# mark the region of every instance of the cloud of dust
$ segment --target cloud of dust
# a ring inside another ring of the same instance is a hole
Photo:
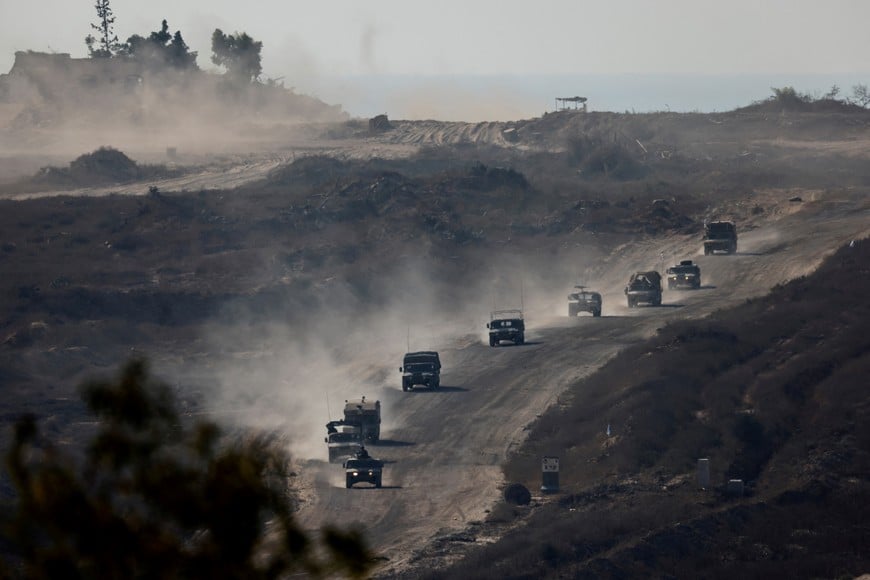
[[[167,148],[190,154],[222,154],[234,152],[272,149],[297,137],[303,123],[347,120],[347,115],[338,108],[280,87],[257,84],[241,86],[229,84],[223,76],[202,72],[143,72],[120,59],[61,59],[62,55],[37,55],[24,60],[17,74],[3,75],[0,81],[3,107],[0,111],[0,147],[4,157],[27,155],[74,157],[102,146],[111,146],[143,159],[165,159]]]
[[[487,343],[485,324],[492,309],[525,308],[530,330],[545,324],[556,303],[563,307],[576,270],[584,264],[583,252],[550,256],[544,261],[538,254],[505,251],[491,257],[484,268],[469,267],[458,273],[458,279],[443,280],[426,258],[407,258],[374,284],[371,297],[360,297],[337,275],[330,285],[318,289],[318,304],[292,322],[259,322],[253,312],[228,308],[204,330],[206,350],[213,353],[196,374],[211,376],[211,382],[202,388],[208,413],[224,424],[278,431],[288,437],[291,453],[299,459],[326,459],[325,426],[328,420],[340,418],[345,400],[362,396],[383,402],[382,438],[390,438],[390,430],[399,427],[391,410],[403,400],[398,369],[407,350],[439,350],[445,370],[453,367],[453,351]]]
[[[403,119],[430,119],[475,122],[512,120],[526,117],[530,108],[528,98],[497,81],[488,82],[483,80],[471,85],[446,77],[439,77],[431,80],[419,79],[396,86],[381,95],[382,108],[388,112],[392,118]]]

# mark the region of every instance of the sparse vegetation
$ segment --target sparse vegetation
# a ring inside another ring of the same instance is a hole
[[[312,576],[340,573],[352,577],[363,577],[371,562],[359,533],[326,529],[314,540],[294,522],[291,463],[279,440],[266,434],[245,434],[228,439],[215,424],[207,421],[189,425],[179,416],[173,394],[167,386],[151,379],[143,362],[129,362],[115,382],[91,382],[83,387],[83,398],[99,422],[82,463],[40,433],[35,417],[29,416],[18,422],[6,464],[17,492],[14,515],[5,524],[5,575],[25,577],[192,577],[281,578],[294,571]]]
[[[110,0],[96,0],[95,7],[97,15],[97,22],[91,24],[91,28],[98,33],[97,38],[90,34],[85,38],[85,42],[88,48],[89,55],[93,58],[108,58],[117,54],[121,47],[117,36],[114,31],[115,16],[110,5]]]

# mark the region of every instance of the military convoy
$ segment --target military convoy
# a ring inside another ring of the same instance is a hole
[[[402,373],[402,391],[412,391],[415,386],[425,386],[431,389],[437,389],[440,385],[440,377],[441,363],[438,353],[434,351],[420,351],[416,352],[408,352],[404,357],[403,362],[403,366],[399,368],[399,372]]]
[[[587,312],[591,313],[593,317],[600,317],[602,309],[602,298],[600,293],[586,290],[586,286],[578,285],[574,287],[577,291],[568,295],[568,316],[573,317],[577,316],[582,312]]]
[[[699,266],[691,260],[682,260],[676,265],[667,269],[667,282],[669,290],[689,288],[687,289],[699,289],[701,285],[701,274]]]
[[[661,305],[662,299],[662,292],[661,275],[656,271],[640,271],[633,274],[624,290],[627,300],[627,304],[630,309],[643,303],[653,306],[657,306]]]
[[[346,487],[351,488],[358,483],[369,483],[378,488],[382,487],[384,461],[370,457],[364,445],[366,441],[377,443],[380,437],[381,410],[380,401],[370,402],[363,397],[359,400],[346,401],[343,419],[327,423],[327,441],[330,463],[342,460],[346,475]],[[441,361],[436,351],[407,352],[400,368],[403,392],[419,386],[437,389],[440,385]],[[507,340],[518,345],[525,342],[525,323],[522,310],[499,310],[491,312],[487,326],[490,346],[494,347]],[[629,309],[644,304],[659,306],[662,302],[662,277],[658,271],[651,270],[632,273],[624,291]],[[736,253],[737,234],[733,222],[718,221],[705,224],[704,248],[705,256],[717,252]],[[668,290],[701,288],[701,268],[691,260],[683,260],[666,270]],[[574,317],[585,311],[598,318],[603,310],[601,293],[587,290],[585,286],[577,285],[568,297],[568,315]]]
[[[735,224],[729,221],[714,221],[705,224],[705,229],[703,243],[705,255],[710,255],[716,252],[723,252],[727,254],[731,254],[737,252],[737,234]]]
[[[488,330],[489,339],[489,343],[491,347],[499,346],[503,341],[508,341],[512,342],[516,345],[524,344],[524,334],[525,328],[523,314],[522,310],[498,310],[490,313],[491,320],[486,326]]]

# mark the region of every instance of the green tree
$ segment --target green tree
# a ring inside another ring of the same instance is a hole
[[[27,578],[182,578],[186,577],[277,578],[299,571],[314,576],[344,574],[355,578],[365,575],[371,561],[360,534],[327,528],[314,540],[295,523],[288,474],[289,457],[274,437],[256,433],[233,439],[224,436],[213,422],[200,422],[188,427],[181,422],[172,392],[166,385],[150,379],[143,361],[128,362],[117,381],[89,383],[83,387],[83,399],[100,421],[83,460],[77,462],[40,434],[34,416],[24,418],[18,423],[6,463],[17,494],[17,510],[3,532],[15,559],[0,574],[5,578],[15,569]]]
[[[863,84],[857,84],[852,87],[853,90],[852,99],[854,102],[863,107],[867,107],[870,103],[870,90],[868,90],[868,86]]]
[[[137,35],[130,36],[124,46],[124,53],[130,57],[143,62],[153,68],[169,67],[179,69],[196,69],[197,52],[191,52],[185,42],[180,31],[176,31],[174,35],[170,33],[167,21],[164,19],[161,24],[161,29],[150,33],[147,38]]]
[[[245,33],[237,33],[229,35],[224,34],[220,29],[216,29],[212,36],[212,61],[215,65],[224,67],[232,79],[238,82],[250,83],[258,78],[262,72],[261,63],[261,56],[262,42],[256,41]]]
[[[117,37],[114,32],[114,26],[115,18],[111,9],[109,0],[96,0],[95,9],[96,9],[98,21],[91,24],[91,28],[98,33],[96,38],[91,33],[84,39],[91,57],[112,57],[120,50],[120,44]]]

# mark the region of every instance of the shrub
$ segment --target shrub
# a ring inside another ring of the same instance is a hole
[[[181,424],[170,388],[149,378],[143,361],[128,362],[117,382],[96,382],[83,386],[83,399],[99,419],[99,428],[90,443],[82,465],[40,434],[34,416],[23,417],[16,425],[14,441],[7,459],[8,472],[17,492],[16,510],[3,534],[11,549],[4,577],[17,567],[24,577],[207,577],[276,578],[299,570],[313,576],[342,572],[355,577],[364,575],[370,562],[360,534],[325,528],[319,541],[325,552],[294,522],[292,496],[287,487],[289,458],[273,436],[250,433],[229,442],[214,423],[200,422],[189,428]]]

